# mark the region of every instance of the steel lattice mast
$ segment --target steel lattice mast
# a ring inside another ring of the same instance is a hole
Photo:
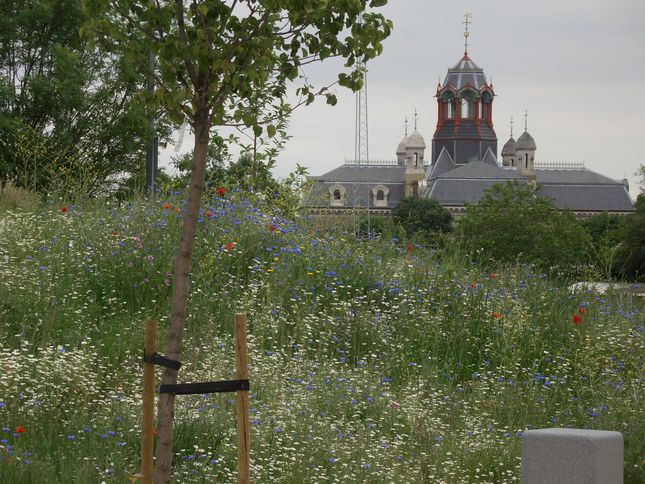
[[[367,92],[367,73],[365,61],[359,61],[357,67],[362,73],[362,87],[356,92],[355,145],[354,161],[355,165],[354,206],[354,225],[355,233],[359,234],[360,228],[360,185],[359,172],[363,165],[369,165],[368,113]],[[369,215],[370,201],[369,184],[366,184],[367,217],[368,233],[370,229],[370,213]]]

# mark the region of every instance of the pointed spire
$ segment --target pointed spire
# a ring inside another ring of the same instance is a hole
[[[417,129],[417,117],[418,117],[416,108],[415,107],[414,120],[414,126],[415,132]]]
[[[468,54],[468,40],[469,32],[468,28],[470,23],[471,23],[472,14],[470,13],[465,13],[464,16],[464,21],[462,22],[465,26],[464,35],[465,42],[465,46],[464,55],[467,56]]]
[[[408,135],[408,119],[406,114],[404,123],[405,125],[405,137],[409,136]]]
[[[525,131],[527,131],[528,116],[528,112],[526,108],[525,111],[525,115],[524,113],[525,121]]]
[[[511,115],[510,122],[510,136],[512,139],[513,135],[513,118]]]

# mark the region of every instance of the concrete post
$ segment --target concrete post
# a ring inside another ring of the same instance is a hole
[[[522,439],[521,462],[521,484],[623,484],[623,437],[620,432],[577,429],[552,428],[548,429],[531,430],[524,432]]]

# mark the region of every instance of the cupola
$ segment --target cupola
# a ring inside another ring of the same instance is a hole
[[[535,173],[534,166],[535,160],[536,144],[534,138],[529,134],[527,129],[528,115],[527,111],[525,111],[525,130],[520,136],[515,144],[516,158],[515,164],[519,175],[525,176],[528,180],[533,181],[535,180]]]
[[[515,167],[516,151],[516,142],[513,136],[513,120],[511,117],[511,126],[510,137],[507,142],[503,146],[501,154],[502,158],[502,165],[505,167]]]
[[[469,56],[467,42],[469,33],[467,28],[464,34],[466,41],[464,55],[453,67],[449,68],[443,83],[439,83],[436,94],[438,111],[438,120],[432,143],[432,165],[436,162],[444,147],[457,165],[476,161],[481,161],[489,149],[497,156],[497,138],[493,128],[492,109],[495,94],[483,71]],[[471,21],[467,18],[466,25]]]

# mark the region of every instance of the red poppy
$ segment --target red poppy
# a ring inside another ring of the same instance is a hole
[[[171,208],[171,204],[168,202],[164,202],[162,206],[164,210],[165,209],[169,209]]]
[[[414,250],[414,246],[410,244],[407,247],[407,252],[412,252]]]
[[[176,213],[180,213],[180,209],[179,207],[175,207],[174,210]]]
[[[21,434],[19,433],[24,433],[26,432],[26,428],[23,426],[19,425],[15,427],[15,432]]]
[[[579,307],[578,310],[578,312],[582,315],[586,314],[586,311],[584,307]]]
[[[61,209],[60,209],[62,213],[66,213],[68,212],[68,208],[66,207],[61,207]]]
[[[578,314],[573,314],[572,317],[572,321],[574,324],[578,324],[582,321],[582,317]]]
[[[226,191],[224,187],[217,187],[216,192],[217,195],[220,196],[224,196],[225,192]]]
[[[211,210],[207,210],[204,214],[207,218],[211,218],[213,216],[213,212]]]
[[[492,312],[492,317],[495,319],[499,319],[503,317],[503,314],[501,313],[496,312]]]
[[[229,251],[233,249],[235,247],[236,243],[234,242],[230,242],[225,245],[225,250]]]
[[[498,275],[497,273],[492,273],[490,276],[491,279],[497,279]]]
[[[272,232],[273,232],[278,228],[273,224],[271,223],[267,225],[267,229]]]

